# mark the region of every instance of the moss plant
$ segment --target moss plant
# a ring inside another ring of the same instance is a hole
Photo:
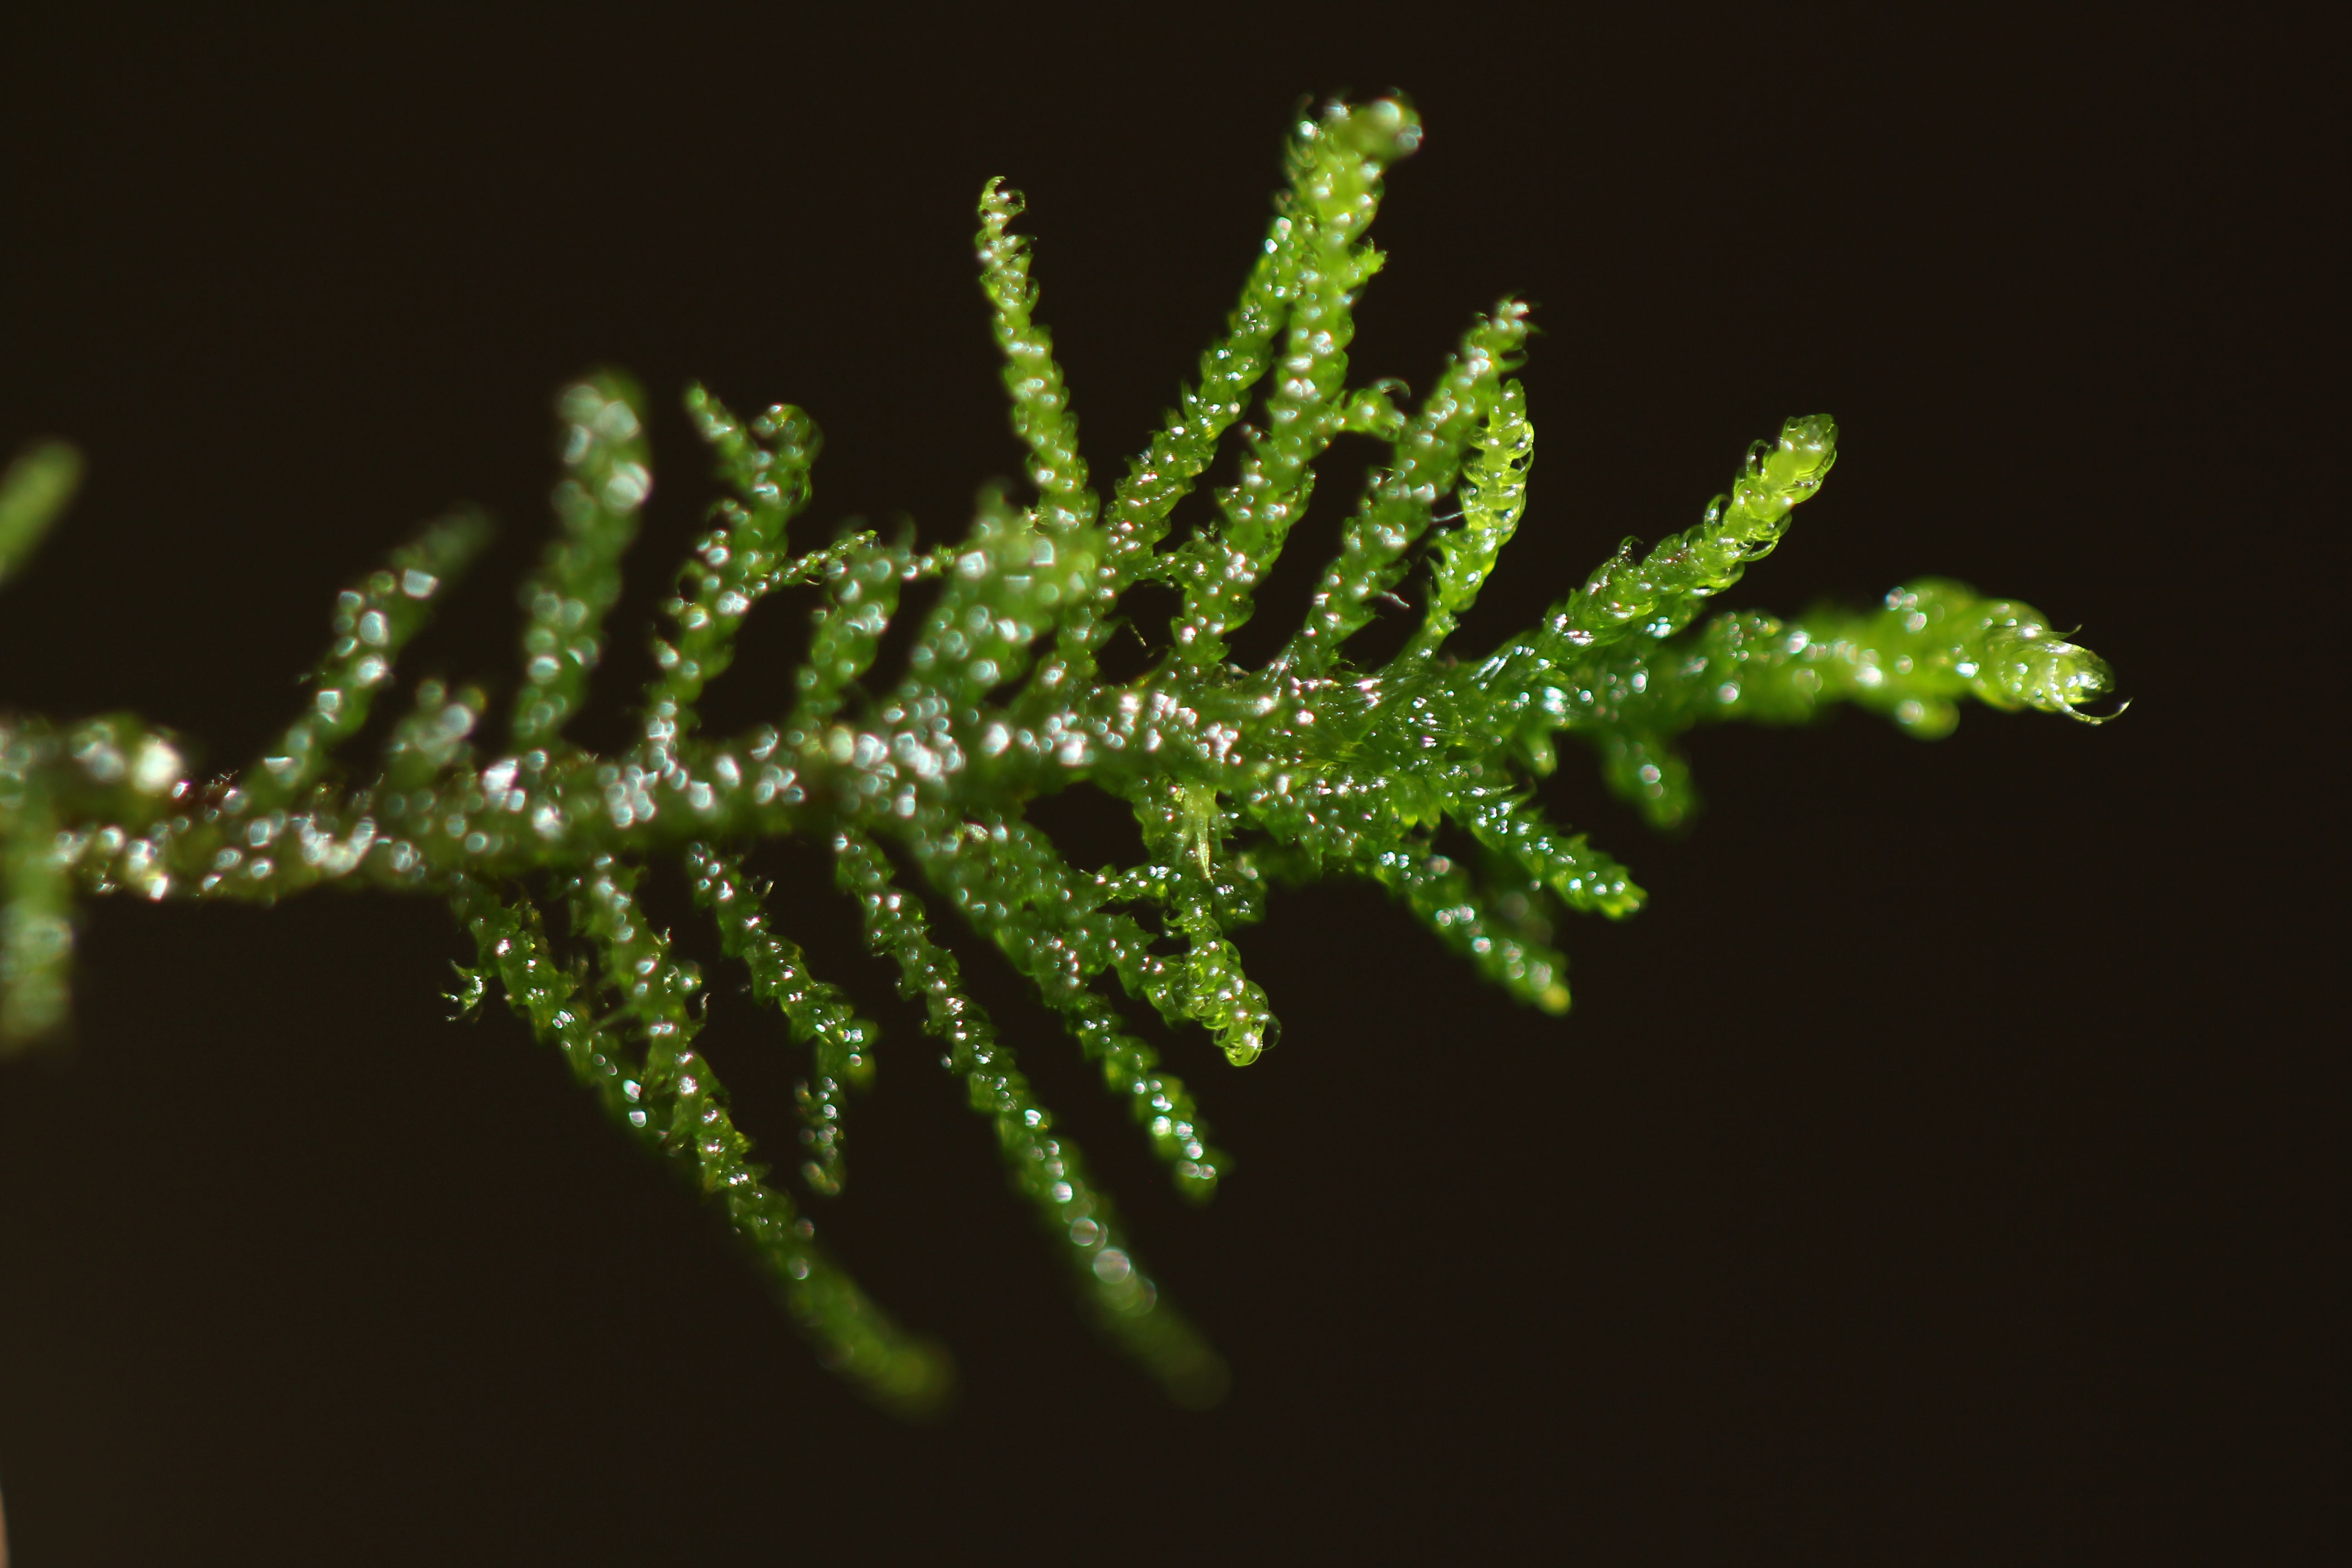
[[[599,756],[563,738],[586,694],[651,478],[639,393],[609,373],[563,391],[557,534],[524,586],[520,682],[502,716],[475,689],[420,682],[372,771],[336,759],[393,684],[395,660],[486,535],[470,513],[445,519],[341,596],[304,706],[265,755],[235,774],[192,778],[173,737],[132,717],[0,718],[0,1050],[26,1049],[66,1019],[76,900],[89,896],[271,901],[339,883],[444,899],[478,947],[460,1000],[476,1005],[495,986],[623,1129],[687,1173],[719,1205],[825,1360],[881,1402],[917,1412],[943,1397],[949,1363],[866,1296],[818,1238],[804,1203],[760,1164],[697,1040],[701,979],[645,917],[637,889],[649,864],[681,864],[725,951],[808,1053],[801,1185],[819,1198],[840,1188],[847,1093],[871,1079],[877,1032],[845,994],[813,976],[741,852],[787,835],[827,845],[874,952],[892,961],[1102,1329],[1186,1404],[1215,1399],[1224,1370],[1146,1271],[1109,1202],[963,984],[939,909],[1009,958],[1125,1103],[1183,1194],[1206,1199],[1224,1169],[1191,1094],[1129,1026],[1129,1005],[1208,1031],[1237,1067],[1275,1043],[1276,1023],[1227,934],[1259,916],[1268,883],[1354,875],[1379,883],[1495,984],[1553,1014],[1570,1003],[1551,921],[1562,909],[1622,919],[1644,899],[1625,868],[1531,804],[1563,732],[1591,746],[1611,787],[1664,826],[1693,802],[1676,738],[1701,722],[1794,723],[1850,700],[1925,737],[1948,731],[1961,699],[2071,715],[2110,684],[2105,667],[2027,605],[1933,579],[1902,584],[1872,607],[1805,618],[1701,612],[1776,542],[1834,461],[1833,422],[1801,416],[1753,447],[1696,526],[1647,549],[1630,540],[1529,629],[1493,648],[1462,649],[1454,635],[1523,515],[1535,436],[1516,368],[1528,310],[1509,299],[1475,321],[1418,403],[1397,384],[1348,384],[1352,305],[1382,260],[1366,237],[1387,169],[1419,140],[1412,110],[1389,100],[1330,106],[1296,127],[1287,186],[1232,318],[1178,406],[1107,497],[1089,478],[1007,189],[983,193],[977,249],[1031,494],[987,491],[962,542],[924,552],[862,532],[795,553],[787,527],[808,503],[817,428],[790,405],[742,419],[698,386],[685,399],[727,489],[667,600],[631,745]],[[1318,460],[1344,430],[1387,442],[1300,626],[1265,668],[1233,664],[1228,643],[1310,499]],[[810,654],[777,721],[738,734],[703,733],[697,705],[760,599],[791,584],[821,586]],[[1148,852],[1143,864],[1087,874],[1024,816],[1029,800],[1084,784],[1131,805]],[[58,445],[31,449],[0,480],[0,582],[22,563],[72,493],[79,460]],[[1097,664],[1128,588],[1152,581],[1181,594],[1165,657],[1135,680],[1107,679]],[[1349,662],[1349,643],[1418,563],[1427,570],[1426,610],[1403,649],[1375,668]],[[866,679],[907,584],[939,584],[897,685]],[[1211,524],[1169,544],[1171,512],[1230,439],[1241,462]],[[1475,850],[1440,853],[1442,826]]]

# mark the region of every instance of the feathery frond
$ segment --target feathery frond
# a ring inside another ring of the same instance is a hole
[[[948,1360],[863,1295],[753,1151],[698,1038],[701,978],[649,922],[638,889],[649,869],[681,869],[722,951],[802,1049],[800,1185],[819,1200],[843,1188],[850,1091],[871,1086],[879,1031],[846,994],[812,974],[786,909],[741,868],[746,847],[785,837],[826,845],[873,952],[892,962],[1101,1331],[1185,1405],[1213,1402],[1225,1367],[1147,1273],[1111,1205],[976,1001],[922,891],[1005,956],[1129,1110],[1181,1194],[1205,1201],[1228,1172],[1191,1092],[1134,1029],[1131,1006],[1208,1034],[1237,1066],[1276,1043],[1277,1023],[1232,941],[1276,880],[1353,876],[1379,884],[1487,978],[1553,1014],[1570,1005],[1557,924],[1570,912],[1626,917],[1645,897],[1616,860],[1545,817],[1531,796],[1565,732],[1591,746],[1611,787],[1665,826],[1695,803],[1677,739],[1701,722],[1796,723],[1847,700],[1927,738],[1950,730],[1962,700],[2073,715],[2111,685],[2105,667],[2028,605],[1923,579],[1864,612],[1698,616],[1775,545],[1835,461],[1834,423],[1803,416],[1756,447],[1697,525],[1645,551],[1631,539],[1529,630],[1485,653],[1457,648],[1459,625],[1528,513],[1535,429],[1516,369],[1529,331],[1528,306],[1507,299],[1476,320],[1418,404],[1400,384],[1349,384],[1354,304],[1382,260],[1367,237],[1389,169],[1419,144],[1420,122],[1402,99],[1331,105],[1295,128],[1287,187],[1224,334],[1106,503],[1093,487],[1008,187],[982,193],[977,251],[1032,500],[992,487],[961,542],[924,553],[858,532],[794,555],[787,530],[809,502],[817,427],[789,405],[745,421],[698,386],[685,402],[727,493],[675,580],[631,743],[607,757],[564,739],[602,658],[624,556],[653,483],[641,394],[610,372],[563,390],[557,535],[523,586],[522,676],[501,745],[484,749],[480,692],[422,681],[372,777],[337,771],[405,646],[486,537],[478,517],[456,512],[340,597],[305,709],[252,766],[200,783],[171,736],[133,718],[0,718],[0,1050],[23,1050],[65,1026],[76,900],[111,894],[269,902],[333,882],[444,898],[478,948],[462,1002],[499,990],[613,1120],[709,1194],[828,1363],[890,1408],[919,1414],[947,1395]],[[1344,430],[1387,441],[1300,626],[1264,668],[1234,665],[1231,643],[1311,498],[1318,462]],[[706,735],[698,705],[760,600],[791,584],[822,587],[809,654],[774,723]],[[1138,865],[1081,872],[1024,814],[1032,800],[1085,786],[1129,805],[1147,851]],[[0,479],[0,580],[19,570],[73,489],[79,460],[56,443],[33,448]],[[1152,581],[1181,594],[1168,653],[1138,679],[1105,680],[1096,662],[1129,588]],[[1349,646],[1418,562],[1429,563],[1428,603],[1403,649],[1375,668],[1349,664]],[[1196,535],[1167,547],[1171,511],[1232,438],[1241,474]],[[895,686],[867,679],[907,583],[940,584]]]

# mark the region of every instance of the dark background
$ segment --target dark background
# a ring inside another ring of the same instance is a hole
[[[1837,475],[1732,602],[1792,611],[1932,571],[2028,598],[2116,661],[2134,710],[2106,730],[1977,710],[1930,746],[1854,713],[1811,731],[1711,731],[1694,747],[1709,812],[1678,841],[1648,835],[1571,749],[1546,799],[1633,864],[1654,904],[1625,926],[1573,925],[1577,1011],[1558,1022],[1514,1009],[1369,889],[1291,894],[1240,940],[1287,1031],[1247,1072],[1172,1040],[1237,1168],[1213,1206],[1183,1210],[1054,1029],[984,952],[974,980],[1129,1211],[1147,1258],[1237,1370],[1222,1409],[1179,1414],[1085,1330],[972,1118],[808,861],[777,857],[801,936],[884,1022],[880,1092],[852,1106],[849,1194],[818,1218],[876,1294],[959,1356],[961,1400],[935,1427],[895,1425],[823,1373],[691,1195],[613,1133],[510,1016],[445,1022],[454,929],[428,904],[329,895],[273,910],[105,906],[88,912],[73,1052],[0,1072],[0,1468],[19,1565],[177,1562],[1095,1560],[2284,1561],[2321,1555],[2343,1482],[2343,1041],[2319,1011],[2342,779],[2306,740],[2341,719],[2334,625],[2342,380],[2315,383],[2343,271],[2341,115],[2315,37],[2157,5],[2067,22],[1956,13],[1895,31],[1830,13],[1570,23],[1489,11],[1202,13],[1187,5],[1065,27],[1000,6],[961,22],[871,12],[855,37],[802,7],[659,26],[585,8],[499,29],[87,16],[0,41],[0,445],[63,433],[93,465],[73,518],[0,605],[0,702],[56,716],[134,707],[236,766],[288,717],[335,589],[453,500],[504,518],[502,541],[407,668],[498,678],[512,665],[512,586],[544,528],[554,388],[592,363],[630,367],[656,396],[657,489],[604,690],[635,684],[642,624],[711,492],[675,398],[698,375],[741,408],[789,397],[826,429],[814,527],[852,513],[951,536],[980,479],[1018,471],[969,256],[973,194],[994,173],[1027,189],[1040,279],[1098,478],[1115,478],[1219,323],[1261,234],[1285,126],[1301,93],[1407,88],[1431,133],[1392,179],[1354,371],[1425,384],[1471,312],[1513,289],[1538,302],[1533,508],[1475,623],[1481,638],[1523,625],[1617,542],[1687,526],[1750,439],[1819,408],[1843,424]],[[754,1131],[784,1142],[793,1063],[726,982],[709,1037]],[[1265,613],[1293,616],[1372,448],[1344,442]],[[797,616],[771,611],[716,703],[739,721],[780,706]],[[1109,852],[1108,819],[1077,799],[1044,811],[1082,852]]]

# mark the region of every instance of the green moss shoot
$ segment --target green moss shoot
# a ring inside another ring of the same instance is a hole
[[[625,555],[654,480],[639,390],[617,374],[591,374],[561,393],[557,531],[523,588],[520,679],[503,713],[476,690],[425,680],[395,699],[397,659],[486,538],[480,519],[455,512],[341,595],[300,710],[263,757],[209,781],[190,776],[176,738],[131,716],[0,718],[0,1051],[28,1050],[68,1022],[75,909],[91,897],[269,902],[339,884],[445,900],[477,948],[459,1000],[471,1006],[497,989],[625,1133],[672,1163],[717,1204],[826,1363],[888,1407],[920,1414],[947,1395],[950,1361],[871,1301],[819,1238],[809,1209],[842,1188],[850,1096],[871,1083],[880,1032],[847,995],[815,977],[742,853],[783,837],[827,846],[873,952],[891,962],[1101,1330],[1187,1405],[1218,1399],[1226,1370],[1150,1273],[1110,1203],[959,973],[961,932],[994,944],[1058,1017],[1188,1197],[1207,1199],[1226,1168],[1192,1095],[1129,1022],[1131,1007],[1209,1034],[1236,1067],[1275,1044],[1277,1025],[1229,936],[1261,914],[1268,883],[1351,877],[1377,882],[1485,976],[1536,1008],[1568,1010],[1567,963],[1550,935],[1565,911],[1625,918],[1645,897],[1625,868],[1532,804],[1564,733],[1588,746],[1610,787],[1663,826],[1694,807],[1679,738],[1705,722],[1796,723],[1850,701],[1926,738],[1948,731],[1963,700],[2074,716],[2111,685],[2105,667],[2029,605],[1930,578],[1898,585],[1877,605],[1794,619],[1708,610],[1780,538],[1835,463],[1834,422],[1798,416],[1752,447],[1694,527],[1647,548],[1630,540],[1526,631],[1492,648],[1463,648],[1456,630],[1526,514],[1536,432],[1517,368],[1529,310],[1510,299],[1475,319],[1424,394],[1349,384],[1354,303],[1382,261],[1368,237],[1389,166],[1414,150],[1421,126],[1405,102],[1334,103],[1295,127],[1286,188],[1226,329],[1149,446],[1106,492],[1091,478],[1019,234],[1020,197],[993,181],[982,195],[977,258],[1026,467],[1024,495],[990,489],[961,542],[926,552],[863,531],[796,553],[788,534],[810,501],[817,426],[790,405],[743,419],[698,386],[685,399],[726,490],[666,604],[630,745],[601,756],[565,739],[604,653]],[[697,1038],[702,979],[643,914],[638,881],[661,862],[682,867],[726,953],[808,1057],[798,1194],[759,1161]],[[1386,442],[1301,626],[1264,668],[1237,667],[1230,650],[1342,431]],[[760,600],[793,584],[821,588],[810,654],[772,724],[707,734],[697,707]],[[1149,853],[1135,866],[1081,871],[1024,815],[1030,801],[1082,786],[1130,805]],[[0,584],[23,564],[72,494],[79,460],[58,443],[32,447],[0,480]],[[1129,588],[1150,582],[1181,595],[1164,658],[1132,681],[1106,679],[1097,662]],[[1350,661],[1350,641],[1424,562],[1427,605],[1403,649],[1376,668]],[[1230,442],[1241,461],[1210,525],[1170,546],[1171,512]],[[895,686],[867,679],[908,584],[939,584]],[[405,704],[382,755],[363,767],[338,760],[379,700]],[[1475,848],[1441,853],[1441,826]]]

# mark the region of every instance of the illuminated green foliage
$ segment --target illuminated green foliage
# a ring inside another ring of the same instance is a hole
[[[2110,685],[2105,668],[2028,606],[1929,579],[1895,588],[1878,607],[1806,618],[1700,614],[1772,547],[1835,460],[1833,422],[1799,417],[1754,448],[1696,526],[1646,550],[1631,540],[1529,630],[1489,651],[1456,647],[1457,627],[1527,513],[1536,431],[1515,368],[1530,328],[1516,300],[1478,317],[1418,404],[1402,384],[1349,385],[1353,303],[1382,261],[1367,238],[1387,172],[1421,137],[1406,104],[1333,105],[1295,128],[1286,190],[1226,331],[1106,504],[1092,486],[1008,189],[982,194],[977,253],[1034,500],[992,487],[961,542],[926,552],[856,532],[793,554],[786,532],[809,500],[818,431],[796,407],[741,419],[698,386],[686,405],[727,492],[675,580],[629,744],[601,756],[563,738],[603,655],[622,561],[653,481],[641,395],[609,373],[563,390],[557,535],[522,588],[522,660],[502,743],[477,740],[490,702],[480,690],[420,682],[372,775],[333,763],[392,681],[395,659],[486,535],[472,514],[454,514],[340,597],[304,710],[251,767],[204,783],[189,777],[173,739],[131,717],[0,719],[0,1049],[25,1048],[66,1023],[75,900],[102,894],[272,901],[327,882],[409,890],[446,900],[478,950],[457,1000],[471,1007],[496,987],[613,1119],[709,1194],[827,1362],[891,1408],[919,1414],[946,1396],[949,1362],[862,1294],[754,1152],[698,1038],[702,979],[644,914],[643,879],[681,872],[725,953],[809,1060],[800,1089],[800,1186],[821,1200],[847,1180],[847,1114],[889,1046],[848,995],[815,977],[742,853],[783,837],[827,847],[873,952],[893,963],[1095,1321],[1182,1404],[1213,1402],[1224,1367],[1147,1274],[1105,1194],[972,996],[925,895],[1024,976],[1134,1118],[1181,1194],[1205,1201],[1228,1171],[1189,1089],[1134,1030],[1130,1007],[1205,1033],[1239,1066],[1276,1043],[1276,1021],[1232,940],[1276,882],[1354,875],[1383,887],[1488,979],[1554,1014],[1570,1002],[1554,926],[1566,911],[1630,915],[1644,896],[1616,860],[1545,818],[1532,798],[1564,732],[1591,747],[1610,784],[1663,826],[1693,807],[1676,737],[1703,721],[1798,722],[1849,700],[1927,737],[1949,730],[1960,699],[2073,715]],[[1231,642],[1311,497],[1318,458],[1346,430],[1386,441],[1301,626],[1265,668],[1233,664]],[[706,736],[697,706],[761,598],[796,583],[820,589],[809,656],[775,723]],[[1146,852],[1139,864],[1081,870],[1025,815],[1030,801],[1076,786],[1102,790],[1132,808]],[[49,444],[0,478],[0,580],[19,570],[72,490],[79,459]],[[1135,680],[1105,680],[1096,662],[1130,587],[1153,581],[1181,595],[1166,656]],[[1347,645],[1425,563],[1426,604],[1402,650],[1374,668],[1350,663]],[[1195,534],[1167,547],[1171,513],[1232,437],[1240,473]],[[908,583],[939,584],[895,685],[868,679]]]

